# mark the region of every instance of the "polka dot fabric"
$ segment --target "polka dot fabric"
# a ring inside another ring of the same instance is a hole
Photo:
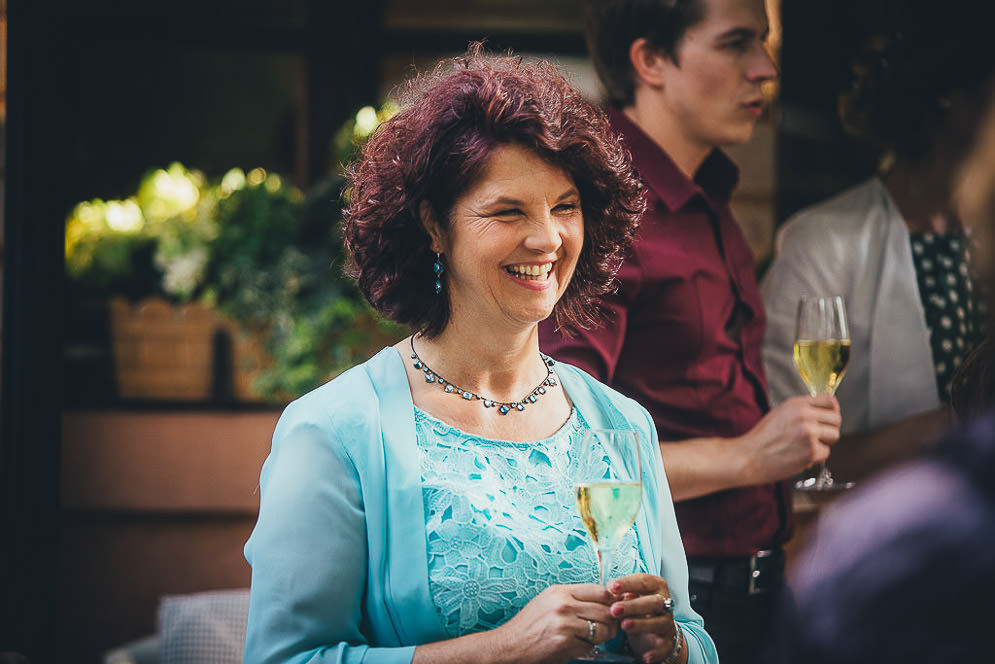
[[[982,315],[968,267],[967,240],[963,232],[943,234],[929,233],[912,233],[910,238],[919,291],[924,310],[940,398],[946,404],[949,400],[951,380],[962,360],[980,339]]]

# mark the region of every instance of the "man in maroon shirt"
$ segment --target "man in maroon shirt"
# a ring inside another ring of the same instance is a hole
[[[588,0],[586,10],[589,48],[611,103],[610,120],[623,137],[647,188],[648,207],[632,250],[619,272],[620,289],[602,301],[608,314],[605,325],[570,337],[560,335],[547,320],[540,329],[542,349],[558,359],[576,364],[644,405],[654,418],[687,552],[694,609],[703,615],[724,663],[757,661],[769,627],[783,573],[782,544],[792,535],[790,478],[826,457],[839,435],[840,413],[834,396],[799,396],[770,410],[761,355],[765,316],[755,281],[753,256],[727,205],[739,172],[718,146],[748,141],[765,102],[760,86],[777,75],[764,43],[768,30],[763,0]]]

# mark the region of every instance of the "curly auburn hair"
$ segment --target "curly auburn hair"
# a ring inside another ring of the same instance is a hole
[[[428,203],[444,233],[449,231],[451,210],[457,198],[479,179],[492,153],[503,145],[523,146],[570,175],[579,192],[584,221],[584,242],[574,275],[553,313],[556,323],[566,331],[589,326],[600,318],[597,298],[611,290],[616,271],[633,237],[638,219],[645,206],[642,185],[632,170],[628,153],[611,130],[602,111],[582,98],[549,62],[528,63],[516,57],[484,55],[482,44],[473,44],[465,56],[442,61],[433,72],[410,81],[399,100],[403,109],[376,129],[348,174],[349,203],[344,212],[343,234],[350,257],[349,271],[372,306],[387,318],[435,337],[447,326],[451,313],[446,289],[436,296],[431,239],[418,213],[423,201]]]

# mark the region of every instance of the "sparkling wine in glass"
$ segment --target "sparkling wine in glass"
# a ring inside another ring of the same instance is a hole
[[[578,510],[595,549],[601,586],[607,586],[614,552],[636,519],[642,503],[642,473],[638,434],[634,431],[620,430],[592,429],[586,432],[584,443],[586,449],[602,449],[611,466],[607,475],[599,468],[596,476],[575,485]],[[589,655],[579,660],[586,662],[634,662],[630,656],[607,652],[598,643]]]
[[[834,394],[846,370],[850,354],[850,340],[844,302],[841,296],[824,297],[804,297],[799,301],[796,322],[796,333],[793,351],[794,362],[802,379],[812,396],[822,393]],[[817,476],[796,483],[796,489],[811,491],[825,491],[849,487],[849,482],[844,487],[835,481],[824,461]]]

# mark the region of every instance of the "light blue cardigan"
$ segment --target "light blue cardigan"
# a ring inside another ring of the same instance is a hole
[[[378,355],[292,403],[281,416],[274,434],[272,448],[261,472],[261,502],[258,522],[244,549],[253,570],[244,662],[324,662],[409,663],[416,645],[448,639],[429,592],[424,509],[411,397],[402,358],[394,348],[385,348]],[[652,421],[644,409],[570,365],[558,363],[555,369],[566,392],[591,428],[637,428],[644,443],[644,505],[636,524],[647,569],[659,569],[676,601],[675,616],[685,632],[691,664],[719,661],[713,643],[689,603],[686,562]]]

